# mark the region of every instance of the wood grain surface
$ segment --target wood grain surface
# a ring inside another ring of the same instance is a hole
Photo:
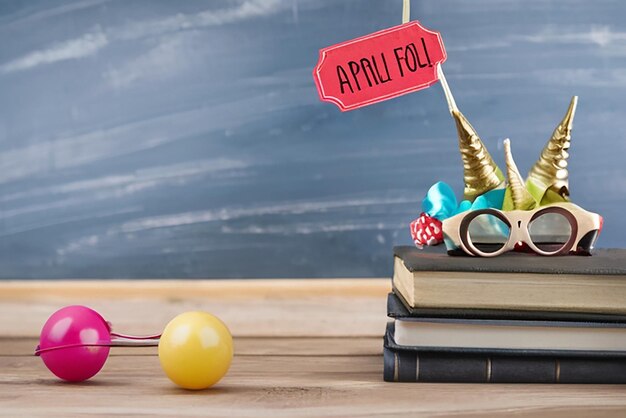
[[[298,417],[302,416],[375,417],[389,416],[478,417],[510,416],[521,417],[626,417],[626,385],[506,385],[386,383],[382,381],[382,337],[385,321],[385,297],[389,284],[382,280],[249,281],[41,282],[0,282],[0,416],[131,416]],[[161,371],[155,348],[114,348],[103,370],[92,380],[79,384],[68,384],[58,381],[47,371],[39,358],[32,356],[40,326],[55,309],[70,303],[82,303],[98,309],[122,331],[142,333],[158,331],[177,313],[192,309],[210,310],[223,318],[234,333],[236,354],[229,374],[212,389],[196,392],[185,391],[174,386]]]

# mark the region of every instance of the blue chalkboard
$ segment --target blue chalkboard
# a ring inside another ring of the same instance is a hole
[[[389,276],[392,245],[411,243],[407,224],[419,215],[421,198],[432,183],[443,179],[462,194],[462,172],[455,131],[440,86],[344,114],[333,105],[319,102],[311,74],[320,48],[401,23],[402,1],[306,0],[173,1],[0,1],[0,278],[181,277],[286,277]],[[511,137],[518,167],[525,174],[563,114],[572,95],[580,95],[571,148],[570,185],[573,201],[605,216],[605,226],[599,246],[625,246],[626,156],[626,31],[624,2],[460,1],[413,2],[412,17],[441,32],[449,55],[444,68],[460,108],[474,125],[497,162],[503,165],[502,139]]]

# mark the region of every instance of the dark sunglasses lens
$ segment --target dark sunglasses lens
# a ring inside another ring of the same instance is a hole
[[[492,214],[480,214],[470,221],[468,228],[468,234],[472,244],[475,248],[484,253],[492,253],[500,250],[506,243],[510,234],[510,228],[503,220]]]
[[[572,227],[569,221],[563,214],[554,212],[547,212],[542,214],[530,222],[529,227],[529,234],[532,241],[536,247],[545,252],[558,252],[568,242],[572,234]]]

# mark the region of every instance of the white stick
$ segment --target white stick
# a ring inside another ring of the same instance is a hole
[[[444,91],[450,113],[454,111],[458,111],[458,109],[455,101],[442,69],[441,65],[437,65],[437,69],[438,77]]]
[[[455,110],[458,111],[458,109],[455,101],[448,84],[442,69],[441,65],[437,65],[437,69],[438,77],[444,91],[450,113],[451,113]],[[410,18],[410,0],[403,0],[402,24],[409,22]]]
[[[410,18],[410,0],[403,0],[403,5],[402,22],[403,24],[409,22]]]

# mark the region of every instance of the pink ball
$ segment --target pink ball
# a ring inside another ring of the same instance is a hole
[[[47,368],[59,378],[69,381],[85,381],[99,372],[105,363],[109,353],[111,338],[109,325],[102,316],[92,309],[82,306],[75,305],[65,307],[52,314],[43,327],[40,337],[39,349],[43,351],[39,354]],[[106,346],[94,346],[98,344],[103,344]],[[60,348],[49,350],[45,350],[56,347]]]

